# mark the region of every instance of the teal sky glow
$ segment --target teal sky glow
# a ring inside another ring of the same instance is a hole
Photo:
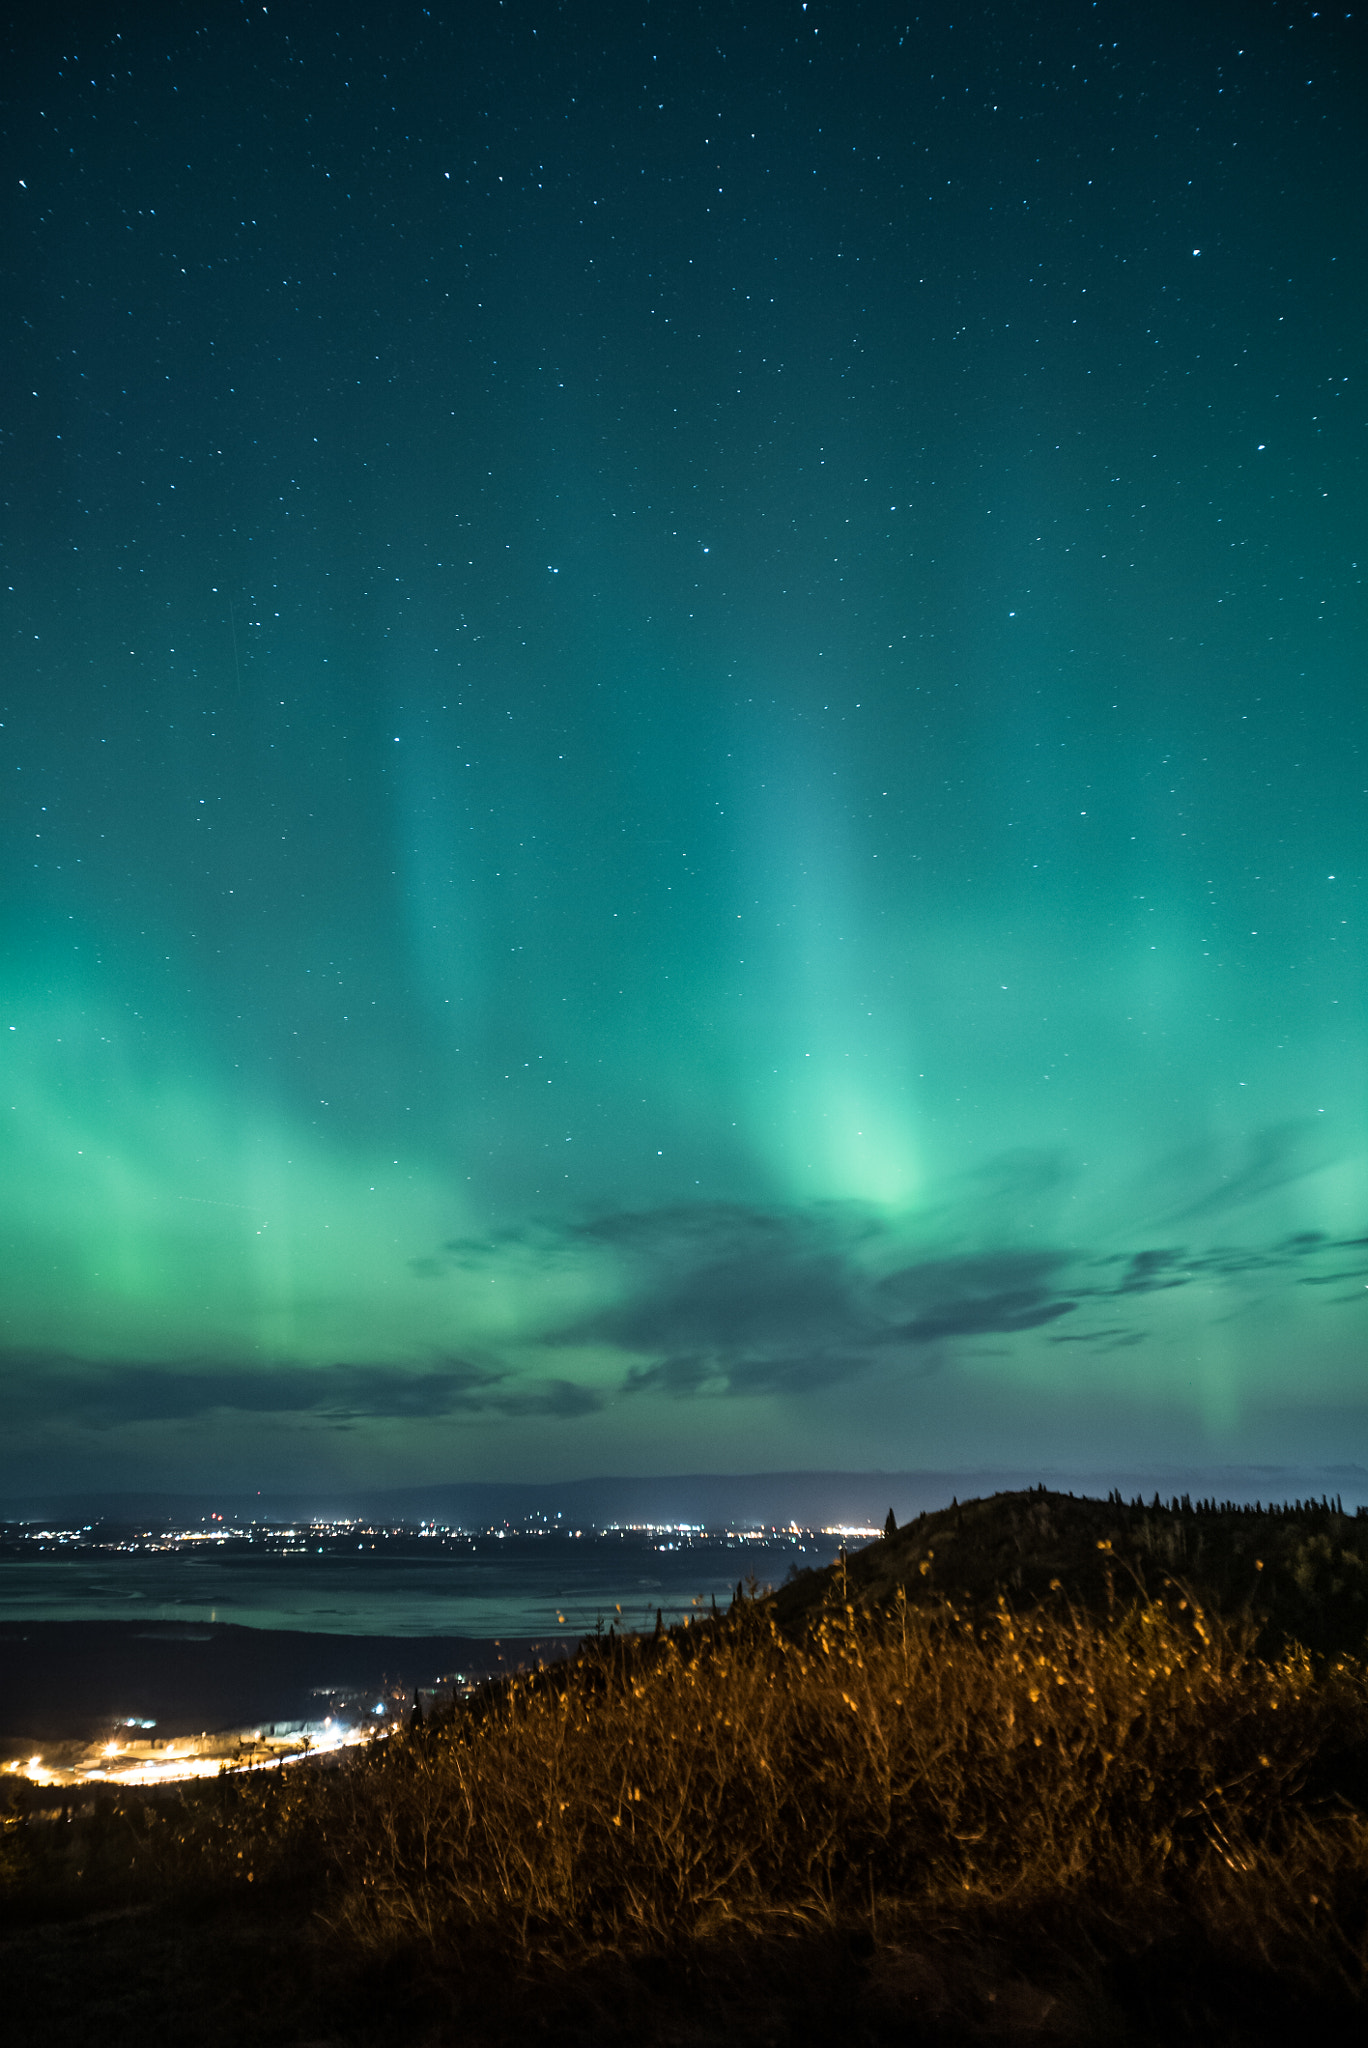
[[[1366,178],[1358,23],[1299,7],[966,9],[911,20],[884,7],[665,8],[257,9],[209,7],[27,26],[5,62],[0,713],[0,1342],[6,1487],[350,1485],[676,1471],[1368,1459],[1368,991],[1365,987],[1364,247],[1342,198]]]

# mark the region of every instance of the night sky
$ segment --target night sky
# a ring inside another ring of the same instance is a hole
[[[0,607],[0,1116],[0,1481],[12,1488],[348,1485],[706,1470],[1368,1459],[1368,692],[1365,688],[1365,63],[1358,18],[1274,0],[960,6],[912,14],[880,4],[149,5],[38,10],[3,55]]]

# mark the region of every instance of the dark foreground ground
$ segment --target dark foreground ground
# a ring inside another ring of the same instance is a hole
[[[1319,2048],[1362,2048],[1363,2012],[1258,1968],[1237,1970],[1181,1928],[1096,1959],[1081,1952],[1075,1926],[929,1928],[890,1941],[850,1930],[714,1951],[696,1964],[599,1961],[593,1968],[535,1970],[529,1982],[491,1964],[441,1972],[421,1953],[348,1969],[285,1899],[269,1897],[230,1912],[118,1907],[68,1920],[50,1918],[0,1932],[6,2038],[29,2048],[350,2048],[511,2048],[530,2042],[586,2048],[965,2048],[992,2042],[1098,2048],[1278,2048],[1314,2040]]]
[[[612,2048],[960,2048],[1002,2042],[1081,2048],[1361,2048],[1368,2037],[1368,1698],[1363,1659],[1368,1559],[1363,1523],[1325,1502],[1270,1516],[1209,1505],[1101,1502],[1033,1492],[957,1506],[693,1631],[589,1644],[569,1671],[520,1684],[524,1707],[504,1720],[497,1695],[398,1734],[356,1761],[129,1795],[111,1787],[62,1795],[0,1779],[0,2025],[29,2048],[519,2048],[530,2041]],[[73,1628],[27,1628],[22,1675],[0,1639],[0,1724],[81,1705],[205,1726],[203,1701],[243,1722],[284,1684],[341,1689],[379,1676],[422,1686],[444,1671],[534,1662],[528,1644],[262,1636],[234,1629]],[[554,1906],[558,1855],[575,1861],[566,1909]]]
[[[184,1736],[268,1721],[321,1718],[328,1694],[356,1695],[401,1686],[410,1692],[454,1671],[482,1677],[567,1653],[573,1644],[508,1638],[498,1642],[455,1636],[413,1637],[341,1636],[212,1625],[43,1621],[0,1625],[0,1745],[14,1755],[26,1744],[93,1739],[113,1722],[134,1717],[154,1720],[158,1736]]]

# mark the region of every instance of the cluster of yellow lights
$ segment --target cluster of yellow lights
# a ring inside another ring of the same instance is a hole
[[[173,1740],[153,1758],[113,1739],[102,1746],[95,1758],[67,1767],[46,1763],[40,1754],[7,1763],[3,1769],[41,1787],[102,1783],[149,1785],[216,1776],[225,1771],[290,1764],[370,1741],[385,1728],[365,1725],[328,1724],[305,1745],[278,1748],[268,1757],[252,1755],[239,1759],[225,1752],[205,1754],[190,1746],[178,1748]]]

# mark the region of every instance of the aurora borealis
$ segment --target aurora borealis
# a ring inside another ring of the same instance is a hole
[[[3,549],[0,1332],[5,1486],[371,1484],[642,1472],[1364,1457],[1368,1450],[1368,1034],[1362,931],[1368,768],[1363,585],[1365,251],[1352,204],[1367,174],[1359,20],[1297,5],[961,7],[913,17],[885,6],[209,6],[57,12],[17,30],[4,65]]]

